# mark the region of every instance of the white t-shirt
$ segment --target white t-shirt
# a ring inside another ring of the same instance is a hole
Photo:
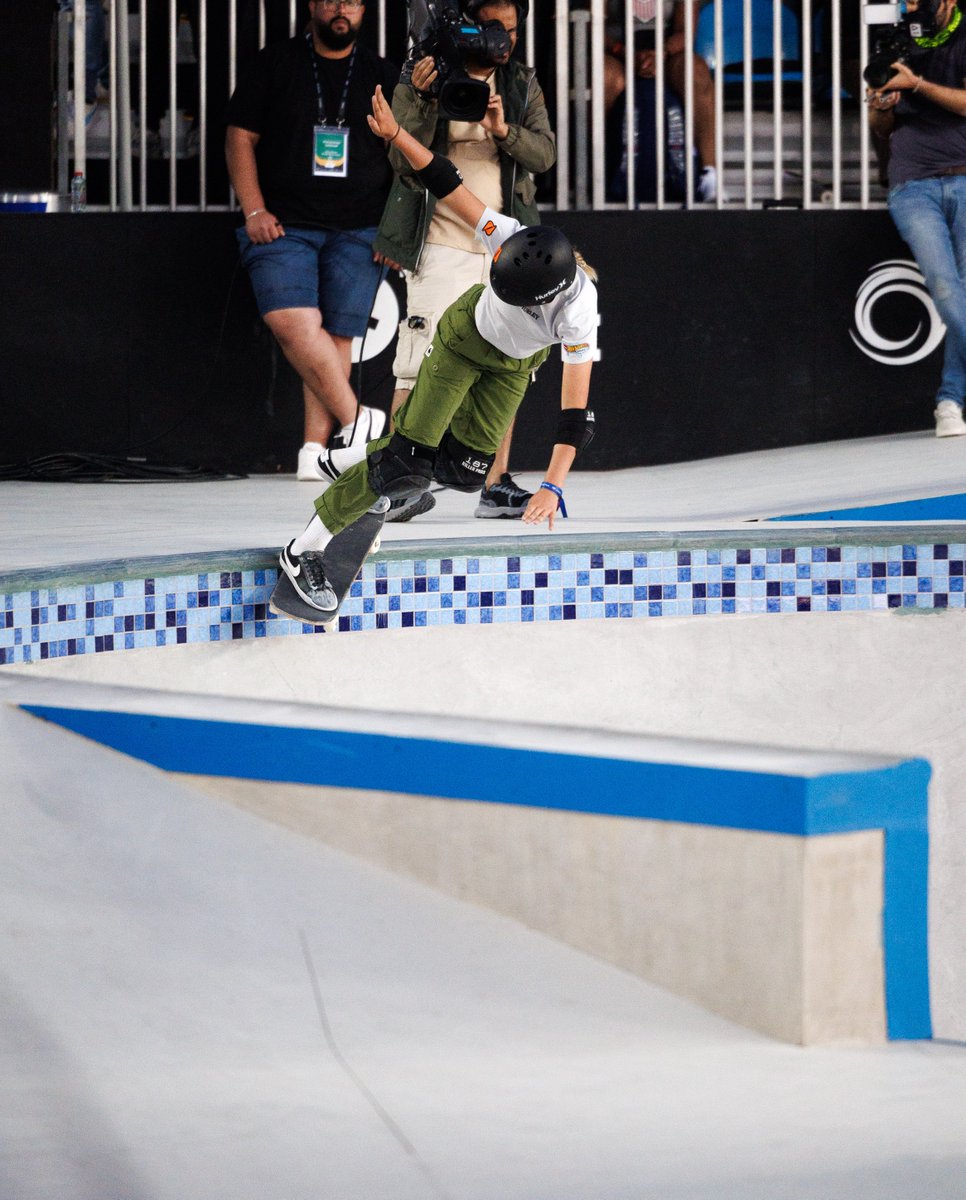
[[[593,361],[597,345],[598,301],[596,286],[578,265],[574,283],[545,304],[523,307],[509,305],[499,299],[489,285],[485,288],[475,309],[475,321],[481,335],[504,354],[517,359],[526,358],[551,345],[560,342],[562,361],[572,363]],[[486,208],[476,227],[476,233],[491,255],[509,237],[524,227],[518,220]]]

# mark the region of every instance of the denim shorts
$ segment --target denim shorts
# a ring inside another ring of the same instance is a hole
[[[260,314],[291,308],[319,308],[327,332],[337,336],[351,338],[364,336],[384,267],[372,260],[372,247],[377,231],[375,227],[347,231],[319,230],[287,225],[284,236],[264,245],[252,243],[243,226],[236,231],[242,262],[249,274]]]

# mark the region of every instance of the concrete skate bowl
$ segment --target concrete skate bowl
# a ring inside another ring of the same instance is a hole
[[[1,580],[5,698],[41,716],[178,773],[265,816],[512,916],[773,1036],[802,1043],[963,1036],[963,823],[952,785],[965,764],[957,731],[964,684],[954,648],[962,644],[965,537],[949,525],[812,528],[802,525],[722,533],[604,535],[590,546],[561,537],[502,543],[428,543],[384,548],[366,564],[333,635],[272,617],[266,605],[276,574],[269,551],[92,565]]]

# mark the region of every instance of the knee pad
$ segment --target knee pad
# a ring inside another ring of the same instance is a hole
[[[434,480],[445,487],[464,492],[475,492],[481,490],[485,483],[487,474],[494,460],[495,454],[484,454],[462,443],[447,430],[437,452],[434,471]]]
[[[379,496],[385,496],[392,500],[408,498],[428,489],[433,477],[434,452],[432,448],[418,444],[398,433],[394,433],[386,446],[368,455],[368,482],[371,489]]]

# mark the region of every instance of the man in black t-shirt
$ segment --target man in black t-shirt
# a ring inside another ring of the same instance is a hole
[[[365,7],[357,0],[309,0],[310,25],[304,34],[260,51],[252,74],[238,86],[229,104],[226,152],[229,174],[246,221],[237,233],[242,259],[251,279],[261,315],[304,383],[305,429],[298,469],[299,479],[322,478],[317,459],[325,447],[355,450],[363,458],[366,443],[383,432],[385,413],[359,405],[349,383],[352,339],[365,333],[385,261],[371,248],[393,177],[383,141],[373,134],[366,119],[377,83],[391,95],[399,70],[357,43]]]
[[[943,371],[934,413],[937,437],[966,435],[963,406],[966,395],[966,24],[955,0],[906,0],[906,21],[918,47],[908,62],[892,63],[894,73],[882,88],[867,90],[870,127],[876,138],[888,143],[889,209],[898,231],[913,252],[938,313],[947,327]]]

